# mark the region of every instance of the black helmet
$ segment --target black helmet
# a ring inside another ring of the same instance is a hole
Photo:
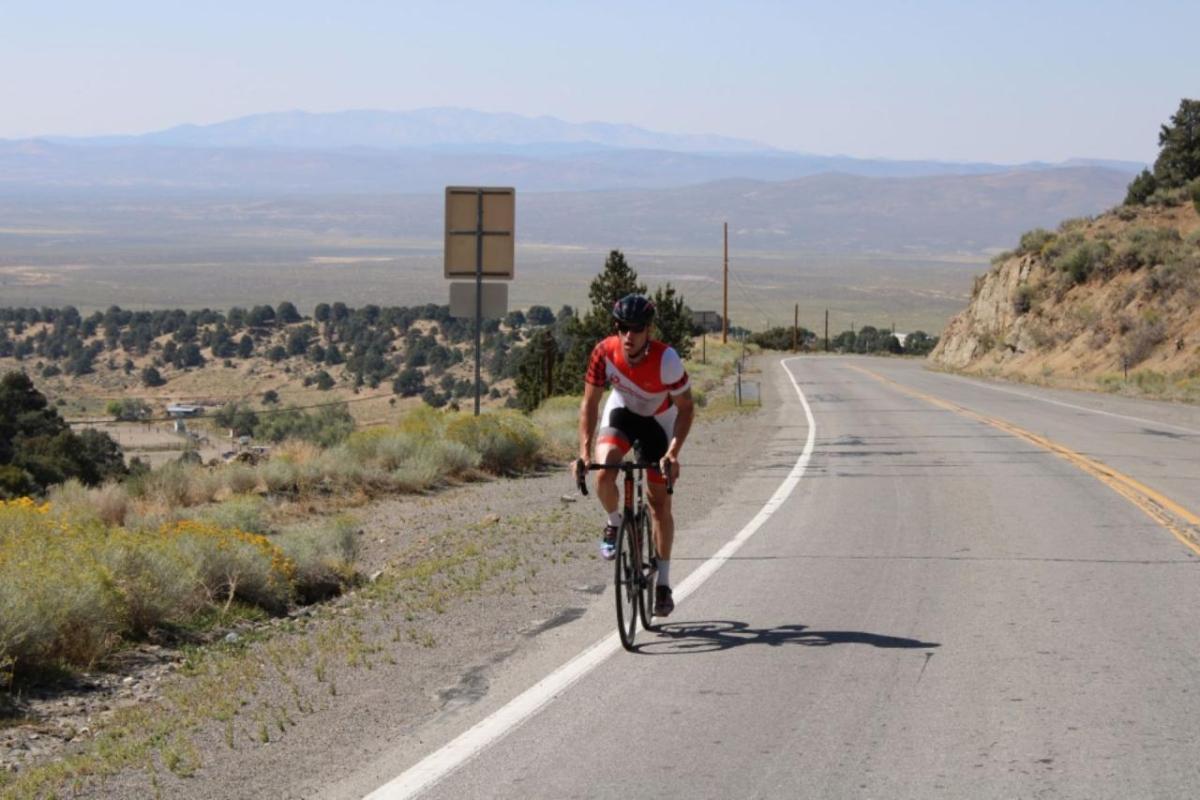
[[[629,294],[617,301],[612,308],[612,316],[619,323],[636,326],[648,326],[653,320],[655,312],[655,307],[654,303],[642,295],[634,294]]]

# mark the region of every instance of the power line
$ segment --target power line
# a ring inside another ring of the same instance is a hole
[[[767,328],[771,328],[771,322],[770,317],[758,304],[753,301],[749,295],[752,290],[741,281],[737,272],[730,270],[730,273],[741,292],[744,300],[749,305],[762,316]]]

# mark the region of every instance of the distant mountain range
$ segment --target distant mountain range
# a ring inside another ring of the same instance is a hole
[[[187,190],[266,193],[397,192],[439,192],[448,184],[514,185],[523,191],[574,191],[669,188],[730,179],[785,181],[831,172],[871,177],[971,175],[1089,166],[1133,174],[1145,165],[1119,161],[1074,160],[1058,164],[1034,163],[1016,165],[871,159],[791,153],[746,140],[715,136],[659,133],[632,126],[595,122],[577,124],[551,118],[440,108],[404,112],[355,111],[321,114],[289,112],[256,115],[205,126],[185,125],[143,135],[82,138],[51,137],[0,142],[0,189],[96,189]]]
[[[415,148],[487,149],[495,146],[558,150],[584,148],[662,149],[683,152],[767,152],[773,149],[761,143],[720,136],[658,133],[629,125],[598,122],[570,123],[550,116],[529,117],[508,113],[492,113],[456,108],[430,108],[410,111],[357,110],[329,113],[294,111],[259,114],[208,125],[184,125],[141,135],[75,139],[59,138],[55,141],[83,144],[140,144],[179,147],[331,149],[362,148],[386,149]]]
[[[219,198],[252,198],[254,204],[232,203],[245,224],[270,226],[294,217],[290,226],[302,229],[310,212],[319,220],[334,212],[344,229],[373,237],[401,236],[436,242],[440,238],[442,190],[447,185],[510,185],[518,188],[519,242],[685,249],[710,240],[722,221],[728,220],[742,247],[767,251],[818,250],[833,252],[981,252],[1010,245],[1022,231],[1070,217],[1095,214],[1120,202],[1130,178],[1143,164],[1092,160],[1014,165],[862,159],[792,153],[737,139],[656,133],[631,126],[600,123],[572,124],[555,119],[448,109],[422,111],[264,114],[206,126],[182,126],[140,136],[0,141],[0,197],[12,208],[40,208],[39,225],[49,225],[72,207],[110,208],[195,206],[199,219],[208,219]],[[145,220],[116,216],[113,230],[146,229]],[[157,218],[150,227],[161,232],[177,223]],[[267,218],[259,219],[248,208],[272,208]],[[109,202],[116,194],[133,198],[132,205]]]

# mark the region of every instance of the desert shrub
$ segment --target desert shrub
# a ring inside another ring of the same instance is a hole
[[[119,530],[112,533],[99,558],[111,578],[113,587],[120,597],[120,618],[124,632],[136,637],[169,623],[184,622],[202,609],[205,599],[198,590],[195,574],[195,565],[163,539],[155,536]]]
[[[1172,293],[1184,289],[1188,290],[1194,294],[1197,288],[1197,280],[1200,276],[1200,258],[1193,256],[1180,257],[1176,255],[1166,263],[1154,267],[1149,276],[1149,288],[1156,293]]]
[[[1067,218],[1059,223],[1058,230],[1061,233],[1069,233],[1081,231],[1090,225],[1091,219],[1088,217],[1077,217],[1073,218]]]
[[[526,417],[512,412],[495,412],[477,416],[461,415],[451,419],[446,425],[446,435],[449,439],[462,443],[480,455],[480,466],[487,471],[497,474],[512,474],[531,468],[537,464],[541,441],[538,431]]]
[[[1117,250],[1115,258],[1117,266],[1123,269],[1134,270],[1164,264],[1175,255],[1183,242],[1177,230],[1164,228],[1150,228],[1140,227],[1133,230]]]
[[[54,508],[74,519],[94,521],[112,525],[119,525],[124,523],[129,511],[130,498],[125,487],[119,484],[107,484],[101,487],[87,488],[78,481],[73,479],[51,489],[47,497]]]
[[[1054,347],[1058,342],[1058,338],[1053,329],[1045,325],[1032,324],[1026,328],[1035,346],[1040,350],[1044,350]]]
[[[227,530],[201,522],[188,520],[165,526],[158,532],[160,536],[170,539],[185,561],[195,566],[195,578],[208,604],[221,606],[226,609],[237,599],[273,613],[284,611],[290,599],[295,567],[287,557],[265,537],[236,530]]]
[[[1030,311],[1032,307],[1035,294],[1033,288],[1026,283],[1022,283],[1018,287],[1013,299],[1013,309],[1016,314],[1022,315]]]
[[[104,574],[93,567],[95,543],[100,540],[94,523],[64,524],[63,520],[51,513],[49,504],[37,505],[27,499],[0,502],[0,662],[8,661],[20,667],[45,667],[61,661],[88,666],[104,655],[118,641],[120,624],[119,597]]]
[[[171,462],[150,472],[130,478],[125,484],[131,496],[169,507],[180,507],[189,505],[189,497],[193,496],[190,486],[194,475],[204,469],[197,466],[175,462]]]
[[[53,487],[47,492],[47,499],[59,513],[64,513],[75,519],[82,520],[96,521],[98,517],[93,510],[87,488],[74,478]]]
[[[401,431],[421,437],[426,438],[441,436],[445,431],[447,416],[438,410],[426,407],[420,407],[405,415],[398,427]]]
[[[293,407],[261,416],[258,423],[254,428],[254,437],[273,442],[281,442],[287,439],[298,439],[325,447],[331,447],[345,440],[354,429],[354,422],[345,404],[322,407],[311,414]]]
[[[27,499],[0,503],[0,662],[32,670],[61,663],[87,667],[119,645],[122,638],[138,635],[169,622],[184,622],[208,606],[227,606],[236,600],[280,612],[290,599],[295,570],[291,561],[264,537],[194,521],[173,522],[142,531],[106,525],[91,518],[71,516],[75,508],[57,509],[48,503],[39,505]]]
[[[266,534],[269,530],[267,519],[267,504],[262,498],[255,496],[239,496],[201,509],[188,516],[191,518],[205,522],[220,528],[230,528],[256,534]]]
[[[1171,208],[1180,206],[1190,201],[1190,193],[1184,186],[1165,186],[1161,185],[1147,198],[1146,205],[1164,208]]]
[[[1052,267],[1069,278],[1071,283],[1078,284],[1085,282],[1092,273],[1103,268],[1110,254],[1110,248],[1106,243],[1083,241],[1057,255],[1051,263]]]
[[[390,482],[395,490],[402,492],[421,492],[434,486],[440,482],[443,477],[441,466],[436,454],[428,449],[420,449],[413,453],[410,458],[389,473]]]
[[[188,480],[186,492],[186,505],[193,506],[212,502],[224,487],[223,476],[216,470],[199,466],[193,466],[188,474]]]
[[[109,525],[123,525],[130,511],[130,499],[125,487],[119,484],[107,484],[88,490],[96,514],[101,521]]]
[[[481,465],[481,456],[467,445],[455,440],[432,439],[428,440],[416,440],[400,462],[390,472],[390,478],[395,488],[401,491],[420,491],[431,487],[450,477],[462,477]]]
[[[389,473],[391,483],[402,490],[419,490],[424,489],[447,477],[460,477],[474,470],[480,463],[480,455],[462,442],[443,436],[445,416],[429,408],[405,417],[398,428],[383,428],[357,433],[348,440],[346,450],[367,468]]]
[[[580,398],[576,396],[559,396],[548,399],[531,415],[531,419],[542,435],[550,456],[564,459],[576,457],[578,449],[578,433]],[[693,387],[693,401],[699,404],[699,400],[704,394]]]
[[[1128,366],[1132,366],[1140,363],[1150,356],[1154,349],[1159,344],[1166,339],[1166,329],[1161,319],[1155,314],[1147,314],[1131,327],[1125,338],[1122,350],[1122,356]]]
[[[1101,349],[1109,343],[1111,336],[1107,329],[1103,328],[1096,328],[1092,330],[1090,337],[1089,346],[1093,349]]]
[[[332,489],[344,489],[351,488],[372,489],[386,484],[377,470],[373,470],[367,467],[365,460],[359,457],[344,443],[323,453],[317,464],[322,476],[322,481]]]
[[[1196,179],[1189,184],[1188,191],[1195,210],[1200,215],[1200,179]]]
[[[1054,241],[1058,237],[1056,233],[1040,228],[1038,228],[1022,234],[1017,250],[1015,251],[1017,255],[1040,254],[1047,245]]]
[[[259,468],[259,475],[267,490],[274,493],[298,491],[298,465],[288,460],[273,458]]]
[[[1088,303],[1084,303],[1079,305],[1073,306],[1067,310],[1066,315],[1067,319],[1076,327],[1076,330],[1093,328],[1101,322],[1102,318],[1101,313]]]
[[[258,479],[256,471],[250,467],[240,463],[236,463],[225,466],[221,473],[226,487],[234,494],[244,494],[252,491],[257,487]]]
[[[1141,370],[1131,375],[1131,381],[1142,391],[1153,394],[1162,394],[1168,388],[1168,380],[1166,374],[1152,370]]]
[[[357,522],[351,517],[341,515],[329,522],[286,530],[273,537],[272,541],[295,564],[294,586],[299,599],[304,602],[313,602],[339,593],[354,582],[357,576],[355,567],[359,549],[359,530]]]

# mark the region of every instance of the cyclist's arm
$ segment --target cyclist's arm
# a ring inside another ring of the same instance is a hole
[[[678,410],[672,438],[667,451],[666,455],[674,460],[678,460],[679,453],[689,433],[694,417],[694,404],[690,388],[680,394],[671,397]]]
[[[585,463],[590,464],[592,459],[595,431],[598,418],[600,401],[604,393],[604,387],[585,382],[583,398],[580,409],[579,434],[579,456]]]

